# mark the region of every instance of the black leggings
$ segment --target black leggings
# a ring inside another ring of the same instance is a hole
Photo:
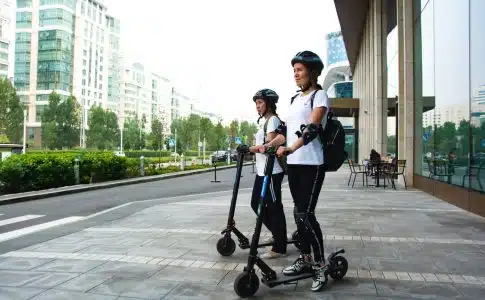
[[[311,248],[313,248],[314,258],[315,262],[324,262],[323,235],[320,226],[315,216],[315,209],[325,176],[325,172],[322,165],[288,165],[288,180],[290,189],[294,203],[294,209],[295,221],[298,229],[300,246],[300,250],[302,254],[311,254]],[[297,216],[301,220],[297,222]]]
[[[263,223],[272,234],[275,242],[272,250],[278,253],[286,253],[287,247],[287,240],[286,221],[282,203],[281,186],[284,175],[282,172],[278,174],[273,174],[264,201],[266,205],[266,214],[262,216],[263,218]],[[256,175],[251,200],[251,206],[254,212],[257,213],[264,176],[260,176]]]

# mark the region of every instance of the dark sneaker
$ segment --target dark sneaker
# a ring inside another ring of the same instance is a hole
[[[319,291],[326,285],[328,278],[327,276],[329,268],[328,265],[320,265],[316,264],[318,265],[313,266],[315,272],[315,276],[313,279],[313,281],[311,289],[314,293]]]
[[[312,265],[311,260],[307,259],[300,255],[300,257],[296,259],[294,263],[291,265],[283,269],[283,274],[287,276],[295,276],[303,273],[306,271],[311,270]]]

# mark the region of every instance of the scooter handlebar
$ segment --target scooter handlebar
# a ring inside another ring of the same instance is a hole
[[[237,146],[236,150],[240,153],[244,153],[245,154],[251,152],[248,150],[250,150],[249,146],[245,144],[241,144]]]

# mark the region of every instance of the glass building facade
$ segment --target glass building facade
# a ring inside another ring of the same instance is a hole
[[[30,66],[31,62],[30,58],[31,52],[31,32],[17,32],[15,36],[15,61],[14,68],[15,88],[19,91],[28,91],[30,86]]]
[[[327,34],[327,61],[326,66],[341,62],[344,62],[348,60],[345,46],[341,32],[334,32]]]
[[[71,92],[72,86],[73,53],[74,45],[74,20],[75,16],[72,12],[75,8],[72,1],[60,0],[56,1],[52,0],[43,0],[40,5],[53,4],[61,4],[66,6],[69,10],[62,8],[39,9],[39,23],[40,29],[38,33],[38,39],[39,43],[38,50],[37,81],[37,90],[53,90],[53,89]],[[42,27],[54,26],[64,29],[44,30]]]
[[[483,14],[485,7],[485,0],[414,0],[414,41],[415,131],[415,151],[414,174],[483,193],[485,186],[485,36],[483,32],[485,21]]]

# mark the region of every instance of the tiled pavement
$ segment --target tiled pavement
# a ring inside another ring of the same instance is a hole
[[[220,257],[215,246],[226,221],[230,197],[229,193],[223,196],[204,196],[193,200],[152,206],[127,217],[0,256],[0,299],[238,299],[233,290],[234,278],[241,272],[249,251],[238,249],[231,257]],[[327,252],[341,246],[347,250],[345,256],[349,261],[349,271],[345,279],[340,282],[330,280],[325,290],[315,294],[309,290],[311,280],[301,281],[296,285],[281,286],[270,289],[261,284],[255,298],[272,299],[280,298],[317,299],[483,299],[485,290],[485,220],[418,191],[390,190],[357,187],[352,189],[346,187],[346,173],[327,174],[325,189],[320,198],[317,214],[325,235],[325,245]],[[236,215],[237,226],[250,236],[255,218],[248,203],[250,195],[246,190],[239,194]],[[286,185],[283,190],[289,234],[295,229],[289,192]],[[289,257],[268,262],[278,271],[294,260],[297,254],[295,247],[289,244]]]

